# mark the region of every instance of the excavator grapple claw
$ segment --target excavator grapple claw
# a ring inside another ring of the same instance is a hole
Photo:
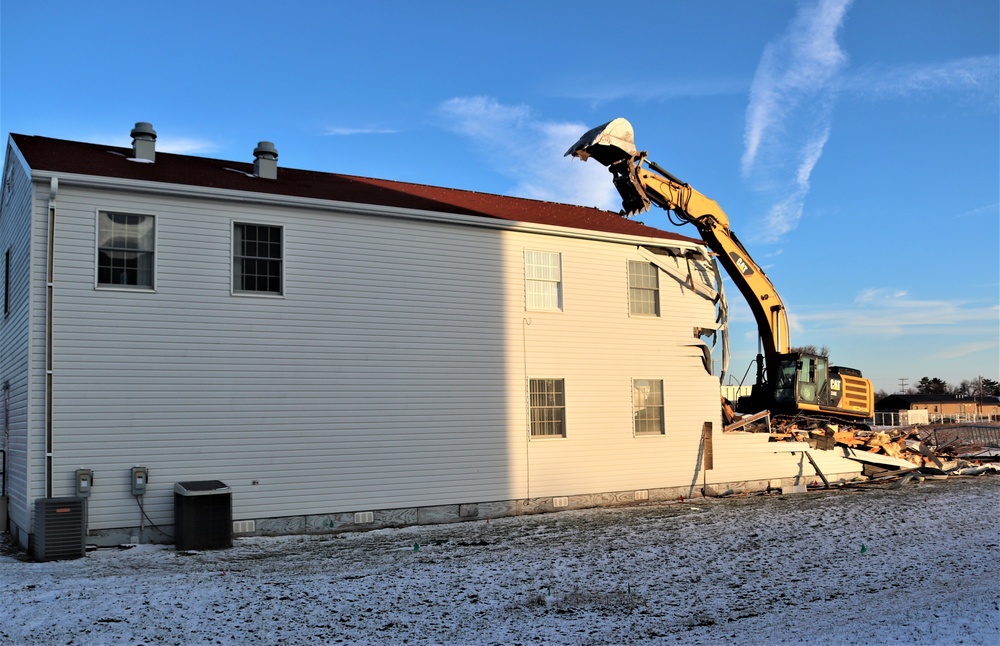
[[[632,158],[637,152],[634,142],[634,132],[630,123],[625,118],[617,118],[609,122],[588,131],[563,155],[576,157],[584,161],[592,157],[603,165],[608,166],[626,159]]]
[[[623,214],[627,217],[646,211],[650,208],[650,200],[637,176],[637,169],[631,156],[611,164],[609,168],[613,175],[613,183],[622,199]]]
[[[566,152],[564,156],[574,156],[585,162],[589,157],[608,167],[614,178],[614,184],[623,199],[623,215],[630,216],[648,209],[651,203],[635,175],[636,167],[634,160],[638,154],[634,142],[634,132],[630,123],[624,118],[617,118],[609,122],[588,131]]]

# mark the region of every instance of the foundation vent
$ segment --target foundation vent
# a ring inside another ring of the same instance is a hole
[[[233,534],[244,534],[256,532],[255,524],[255,520],[233,521]]]
[[[568,497],[553,497],[553,507],[559,508],[564,507],[568,507],[569,503]]]
[[[354,524],[366,524],[374,522],[374,516],[373,512],[358,512],[354,514]]]
[[[649,499],[649,494],[648,490],[636,490],[634,493],[634,500],[639,501],[645,501]]]

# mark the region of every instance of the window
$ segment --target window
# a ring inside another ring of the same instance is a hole
[[[548,252],[534,251],[525,251],[526,300],[526,308],[530,310],[560,310],[562,306],[561,261],[561,254]]]
[[[664,411],[663,380],[635,379],[633,383],[633,407],[634,429],[635,435],[657,435],[664,434]]]
[[[233,292],[245,293],[282,294],[282,227],[272,226],[234,223],[233,280]]]
[[[529,379],[530,433],[532,437],[565,437],[565,388],[563,379]]]
[[[155,223],[154,216],[106,212],[100,212],[98,218],[98,266],[97,285],[109,287],[136,287],[152,289],[154,284],[154,265]]]
[[[636,261],[629,261],[629,291],[630,313],[636,315],[659,316],[658,279],[658,270],[654,264]]]

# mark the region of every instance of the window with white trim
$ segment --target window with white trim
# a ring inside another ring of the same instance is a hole
[[[665,433],[664,412],[663,380],[651,379],[633,379],[632,383],[633,393],[633,408],[634,430],[635,435],[661,435]]]
[[[282,227],[242,223],[234,223],[233,244],[233,293],[270,294],[281,295],[283,291],[282,252]]]
[[[529,379],[530,433],[532,437],[565,437],[566,433],[565,386],[565,379]]]
[[[561,253],[525,250],[526,310],[560,310],[562,305]]]
[[[155,216],[112,212],[99,212],[98,217],[97,262],[97,285],[103,287],[140,288],[152,289],[154,285],[155,223]]]
[[[655,316],[660,316],[659,299],[658,270],[652,263],[636,261],[629,261],[628,265],[629,281],[629,293],[630,315]]]

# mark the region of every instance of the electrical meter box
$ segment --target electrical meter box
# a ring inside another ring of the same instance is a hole
[[[146,467],[136,466],[131,468],[131,493],[135,496],[144,495],[146,492],[146,487],[148,480],[148,471]]]
[[[89,469],[78,469],[76,472],[76,493],[78,498],[88,498],[91,494],[93,483],[93,472]]]

